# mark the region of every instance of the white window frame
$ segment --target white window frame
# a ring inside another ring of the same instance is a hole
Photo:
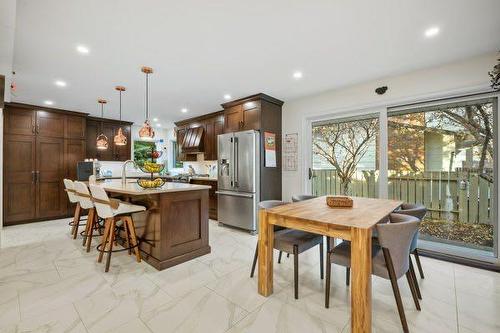
[[[421,242],[423,248],[453,256],[460,256],[470,259],[491,263],[500,266],[500,242],[499,231],[500,227],[499,216],[500,199],[499,184],[500,152],[498,145],[500,141],[499,135],[500,121],[500,92],[485,92],[483,88],[479,91],[463,89],[439,94],[430,94],[426,96],[396,100],[387,102],[355,107],[350,107],[323,112],[319,115],[305,116],[301,120],[302,125],[301,129],[302,137],[301,143],[302,149],[302,165],[300,169],[301,185],[301,193],[311,193],[312,184],[308,176],[309,169],[312,168],[312,124],[317,121],[330,120],[375,114],[379,114],[379,142],[380,146],[379,165],[379,198],[388,198],[388,135],[387,120],[389,112],[399,109],[434,105],[457,101],[458,102],[491,97],[496,99],[496,120],[495,127],[496,135],[495,140],[496,167],[494,171],[496,200],[494,210],[496,223],[494,239],[494,255],[490,257],[476,255],[464,248],[463,251],[446,251],[446,247],[434,242]]]

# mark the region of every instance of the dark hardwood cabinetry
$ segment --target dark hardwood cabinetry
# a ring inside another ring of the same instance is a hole
[[[283,102],[265,94],[261,93],[222,104],[224,111],[224,133],[234,132],[248,130],[258,130],[260,134],[260,200],[276,200],[281,199],[282,178],[281,171],[282,113],[282,108]],[[270,132],[276,134],[276,167],[265,167],[265,161],[264,138],[264,132]]]
[[[196,155],[203,153],[204,157],[204,160],[217,160],[217,135],[222,134],[224,129],[224,115],[222,111],[217,112],[198,117],[176,122],[176,134],[179,151],[177,158],[180,161],[197,161]]]
[[[66,177],[76,178],[76,164],[85,158],[85,120],[86,114],[14,103],[7,103],[4,112],[4,169],[3,207],[4,221],[6,225],[37,220],[62,217],[67,215],[69,211],[67,196],[64,190],[62,179]]]
[[[95,158],[104,161],[125,161],[131,159],[131,122],[120,121],[109,119],[105,119],[88,117],[86,123],[86,158]],[[96,150],[96,137],[102,133],[107,136],[109,145],[108,149],[104,150]],[[127,137],[127,145],[121,146],[115,145],[113,139],[121,126],[124,135]]]
[[[189,183],[194,184],[212,186],[209,190],[209,218],[215,220],[217,220],[217,193],[216,195],[217,187],[217,180],[205,179],[195,178],[197,179],[191,179]]]

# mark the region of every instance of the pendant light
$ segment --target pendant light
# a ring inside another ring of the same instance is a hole
[[[101,123],[100,127],[101,132],[102,133],[98,135],[96,141],[96,148],[99,150],[104,150],[108,149],[108,138],[103,134],[102,127],[102,120]],[[101,106],[101,121],[103,118],[103,113],[104,105],[108,102],[104,99],[98,99],[98,102]]]
[[[143,66],[141,69],[142,72],[146,74],[146,87],[145,108],[146,118],[142,127],[139,132],[139,136],[141,140],[147,141],[151,141],[154,139],[155,133],[149,122],[149,75],[153,73],[153,69],[149,67]]]
[[[123,146],[127,145],[127,137],[123,134],[123,130],[120,126],[117,133],[114,137],[114,144],[119,146]],[[122,119],[122,92],[127,90],[126,89],[126,88],[122,86],[117,86],[116,85],[115,90],[119,91],[119,107],[120,113],[119,111],[120,117],[120,122]]]

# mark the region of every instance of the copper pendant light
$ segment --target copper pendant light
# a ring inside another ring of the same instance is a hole
[[[101,123],[101,134],[98,135],[96,139],[96,148],[99,150],[104,150],[108,149],[109,144],[108,142],[108,138],[103,134],[102,129],[102,121]],[[104,99],[98,99],[98,102],[101,106],[101,121],[103,117],[103,113],[104,105],[108,102]]]
[[[145,106],[146,118],[143,125],[139,131],[139,136],[141,140],[147,141],[151,141],[154,139],[155,133],[149,122],[149,75],[153,73],[153,69],[149,67],[143,66],[141,69],[142,72],[146,74],[146,96],[145,100],[146,102]]]
[[[127,145],[127,137],[123,134],[123,130],[120,126],[117,133],[114,137],[114,144],[119,146],[123,146]],[[126,88],[122,86],[116,86],[115,89],[120,92],[119,93],[120,97],[119,102],[120,118],[120,122],[122,118],[122,92],[127,90],[126,89]]]

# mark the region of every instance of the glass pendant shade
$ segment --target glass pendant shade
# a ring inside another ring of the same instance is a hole
[[[123,130],[120,126],[117,133],[114,137],[114,144],[119,146],[123,146],[127,145],[127,137],[123,134]],[[122,100],[122,92],[126,90],[126,88],[122,86],[117,86],[116,85],[115,90],[119,91],[120,97],[119,108],[120,120],[121,122]]]
[[[101,150],[107,150],[109,145],[108,139],[106,135],[103,134],[102,129],[102,122],[101,125],[101,134],[98,135],[96,139],[96,149]],[[108,103],[107,102],[106,100],[102,99],[98,99],[98,102],[101,106],[101,120],[103,117],[103,112],[104,104]]]
[[[105,135],[101,133],[97,138],[96,141],[96,148],[99,150],[107,150],[109,145],[108,140],[108,139]]]
[[[151,126],[149,122],[149,120],[145,120],[145,121],[143,125],[139,131],[139,136],[141,140],[148,141],[152,141],[154,138],[155,134],[154,130]]]
[[[123,146],[127,145],[127,138],[123,133],[123,132],[122,128],[119,128],[117,133],[114,138],[114,144],[116,145]]]
[[[149,75],[153,73],[153,69],[149,67],[144,66],[140,69],[146,76],[146,85],[145,108],[145,112],[146,118],[139,132],[139,136],[141,140],[148,141],[153,141],[154,139],[155,133],[149,122]]]

